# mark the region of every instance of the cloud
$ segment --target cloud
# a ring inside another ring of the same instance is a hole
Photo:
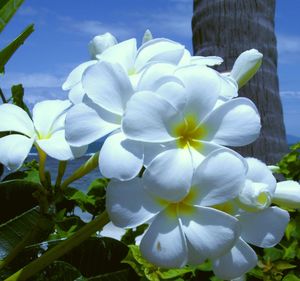
[[[27,73],[9,72],[5,74],[5,76],[0,78],[1,84],[3,88],[9,88],[13,85],[22,83],[24,87],[32,88],[45,87],[49,88],[60,87],[64,81],[64,78],[55,76],[55,75],[44,73]]]
[[[18,11],[18,15],[23,16],[33,16],[39,13],[38,12],[36,9],[35,9],[29,6],[23,6],[25,7],[21,7]]]
[[[280,34],[278,35],[277,36],[277,46],[279,55],[279,59],[281,63],[289,64],[291,63],[295,63],[295,61],[300,59],[300,36],[296,36]]]
[[[280,91],[280,94],[281,98],[298,99],[300,99],[300,91]]]

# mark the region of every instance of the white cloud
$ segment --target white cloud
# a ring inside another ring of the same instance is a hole
[[[33,8],[29,6],[24,6],[22,7],[18,10],[18,15],[25,16],[33,16],[37,14],[39,12]]]
[[[300,60],[300,36],[294,36],[288,35],[281,34],[277,35],[277,45],[279,56],[279,61],[282,63],[286,64],[295,63]]]
[[[282,98],[287,98],[300,99],[300,91],[282,91],[281,90],[280,95]]]
[[[24,87],[34,88],[41,87],[46,87],[50,88],[57,87],[61,87],[62,83],[64,82],[64,78],[58,77],[54,75],[45,73],[26,73],[10,72],[12,73],[7,72],[4,76],[0,78],[1,84],[3,88],[9,88],[13,85],[22,83]]]

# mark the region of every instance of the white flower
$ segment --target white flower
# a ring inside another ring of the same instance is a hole
[[[290,181],[284,181],[277,183],[276,189],[274,194],[273,195],[272,202],[286,208],[296,208],[296,209],[300,208],[300,186],[298,182],[289,180]]]
[[[137,39],[133,38],[114,45],[106,49],[100,54],[96,55],[96,58],[101,61],[105,61],[111,63],[115,63],[119,64],[127,74],[134,88],[135,88],[141,75],[145,68],[154,63],[161,61],[177,65],[184,53],[184,46],[176,42],[163,38],[158,38],[147,41],[138,50],[136,40]],[[69,95],[69,99],[75,104],[82,102],[83,97],[87,90],[82,85],[81,81],[85,70],[90,66],[98,62],[96,60],[92,60],[81,64],[70,73],[62,87],[65,90],[70,90]],[[98,79],[101,79],[102,74],[100,72]]]
[[[269,248],[274,246],[279,243],[283,236],[286,227],[289,221],[289,216],[288,212],[277,207],[269,207],[276,188],[276,181],[266,165],[257,159],[251,158],[246,158],[248,169],[244,185],[239,195],[235,200],[215,207],[237,217],[241,226],[241,235],[234,247],[227,253],[213,261],[213,269],[215,274],[222,279],[232,279],[238,277],[252,269],[257,263],[257,257],[255,252],[247,243],[264,248]],[[239,211],[238,207],[242,207]]]
[[[100,54],[105,50],[112,46],[117,44],[117,40],[116,39],[111,33],[108,32],[104,33],[104,34],[96,36],[89,42],[88,47],[92,59],[96,59],[96,56]]]
[[[36,104],[33,109],[33,114],[32,121],[24,110],[17,106],[10,104],[6,104],[0,105],[0,120],[1,118],[0,129],[1,132],[8,131],[12,131],[12,134],[0,138],[0,162],[1,162],[10,169],[18,169],[22,164],[30,151],[33,144],[41,149],[50,156],[59,160],[68,160],[85,153],[87,147],[71,148],[65,140],[64,122],[66,110],[71,106],[70,101],[52,100],[48,100]]]
[[[168,196],[178,196],[178,192],[188,189],[192,171],[204,158],[207,154],[223,145],[234,146],[241,146],[252,142],[258,137],[260,129],[260,119],[256,108],[250,100],[243,98],[234,99],[227,102],[214,109],[216,103],[219,97],[220,77],[210,68],[198,66],[183,67],[174,73],[181,83],[171,82],[163,83],[155,92],[143,91],[137,93],[128,101],[122,123],[122,130],[129,139],[154,144],[165,144],[164,151],[154,158],[157,154],[157,149],[153,149],[153,160],[148,166],[144,176],[152,182],[155,178],[157,185],[169,186],[172,190]],[[146,153],[151,154],[151,150]]]
[[[143,146],[141,143],[127,139],[120,129],[123,114],[125,110],[127,102],[134,93],[133,89],[127,74],[119,64],[114,64],[103,61],[101,61],[96,64],[88,68],[83,76],[82,83],[86,91],[87,95],[84,99],[84,103],[80,103],[73,106],[69,111],[66,118],[66,137],[69,143],[76,147],[89,144],[109,134],[111,134],[105,141],[101,149],[99,157],[101,173],[106,177],[111,178],[116,178],[122,180],[128,180],[136,176],[143,166]]]
[[[262,61],[263,55],[255,49],[251,49],[244,52],[237,58],[230,73],[230,76],[236,80],[240,88],[244,85],[253,77],[260,67],[262,63]]]
[[[181,267],[187,264],[198,264],[209,258],[215,259],[231,249],[239,235],[239,227],[235,218],[210,207],[234,198],[238,194],[240,185],[245,179],[246,168],[244,162],[233,152],[221,149],[210,154],[198,167],[190,183],[189,190],[176,201],[170,200],[161,195],[164,191],[160,192],[154,181],[152,185],[143,186],[143,179],[137,178],[127,182],[111,181],[108,186],[106,200],[107,210],[112,221],[117,226],[131,228],[152,221],[141,241],[140,247],[142,255],[148,260],[159,267]],[[227,163],[221,166],[220,163]]]

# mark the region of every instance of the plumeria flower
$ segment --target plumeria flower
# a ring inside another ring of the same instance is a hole
[[[114,64],[102,61],[88,68],[83,77],[82,83],[87,94],[83,103],[76,104],[68,111],[66,119],[66,138],[71,145],[76,147],[89,144],[109,134],[101,149],[99,157],[99,165],[101,173],[106,177],[111,178],[116,178],[122,180],[128,180],[136,176],[143,166],[143,145],[139,142],[133,141],[126,138],[121,129],[122,118],[128,101],[134,93],[133,89],[127,74],[119,64]]]
[[[266,165],[257,159],[251,158],[246,158],[248,169],[245,181],[238,197],[233,201],[225,203],[217,208],[235,216],[239,221],[241,226],[241,235],[232,249],[227,253],[213,261],[213,270],[221,279],[232,279],[244,274],[253,268],[257,263],[257,257],[255,252],[247,243],[263,248],[269,248],[274,246],[279,243],[283,236],[286,227],[289,221],[289,216],[288,212],[275,206],[271,207],[272,199],[275,193],[276,181],[272,174]]]
[[[225,149],[221,149],[211,153],[199,166],[195,172],[188,191],[176,200],[169,200],[160,195],[165,191],[159,189],[155,182],[151,185],[144,186],[142,178],[136,178],[130,181],[124,182],[112,180],[109,184],[107,189],[106,206],[111,220],[117,226],[127,228],[135,227],[144,223],[151,223],[140,243],[140,249],[143,256],[153,264],[163,268],[181,267],[187,264],[199,264],[208,258],[214,259],[222,255],[231,249],[240,233],[237,219],[220,211],[210,207],[234,198],[238,194],[241,183],[245,180],[246,164],[236,153]],[[220,163],[227,163],[221,166]]]
[[[120,64],[129,77],[133,87],[135,87],[142,72],[147,66],[160,61],[171,63],[177,65],[184,53],[184,46],[176,42],[163,38],[158,38],[147,41],[138,49],[136,39],[133,38],[111,46],[106,49],[100,54],[96,55],[96,58],[101,61]],[[63,90],[70,90],[69,99],[75,104],[81,102],[86,91],[82,86],[81,79],[82,81],[83,74],[86,69],[97,62],[97,60],[93,60],[81,64],[72,71],[63,85]],[[102,74],[100,72],[98,79],[101,79]]]
[[[183,83],[163,83],[156,92],[146,91],[138,92],[128,101],[122,123],[122,129],[125,135],[130,139],[152,144],[164,144],[164,151],[157,155],[157,149],[152,146],[148,150],[148,154],[153,153],[153,159],[145,172],[145,183],[155,181],[157,186],[168,186],[170,190],[170,198],[188,189],[192,174],[191,172],[210,152],[223,146],[241,146],[251,143],[258,137],[260,129],[260,119],[256,107],[250,100],[243,98],[234,99],[214,108],[219,96],[220,78],[213,70],[206,67],[192,66],[183,68],[175,72],[176,77]]]
[[[272,203],[274,203],[285,208],[298,209],[300,208],[300,185],[297,181],[287,180],[289,181],[284,181],[277,183],[276,189],[274,194],[273,195],[272,199]]]
[[[110,47],[115,45],[118,43],[116,39],[111,33],[107,32],[106,33],[99,35],[95,36],[89,43],[88,48],[92,59],[96,59],[96,56],[100,54],[104,51]]]
[[[0,105],[0,120],[1,118],[0,129],[1,132],[9,131],[13,133],[0,138],[0,161],[7,167],[12,170],[17,169],[21,166],[29,153],[33,145],[42,150],[47,154],[52,157],[59,160],[69,160],[75,157],[79,157],[85,153],[87,147],[71,148],[65,139],[64,122],[66,110],[72,105],[69,101],[55,100],[47,100],[36,104],[33,109],[32,121],[26,112],[18,106],[10,104],[4,104]]]

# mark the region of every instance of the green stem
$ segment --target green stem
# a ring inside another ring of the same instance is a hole
[[[37,146],[36,145],[39,156],[39,175],[41,184],[46,187],[47,183],[45,172],[45,165],[47,156],[46,153]]]
[[[71,183],[87,174],[97,167],[98,165],[99,151],[92,156],[80,167],[68,178],[61,184],[61,190],[63,190]]]
[[[61,184],[62,179],[66,169],[67,163],[67,161],[60,161],[59,163],[58,172],[55,185],[55,190],[57,191],[59,188]]]
[[[1,88],[0,89],[0,95],[3,103],[7,103],[7,101],[3,92]]]
[[[6,279],[4,281],[21,281],[26,280],[45,268],[54,261],[62,256],[72,249],[74,248],[84,241],[97,231],[101,229],[103,226],[109,222],[109,220],[107,212],[104,212],[94,220],[90,222],[84,226],[72,236],[66,240],[65,240],[53,248],[48,251],[40,257],[27,265]]]

